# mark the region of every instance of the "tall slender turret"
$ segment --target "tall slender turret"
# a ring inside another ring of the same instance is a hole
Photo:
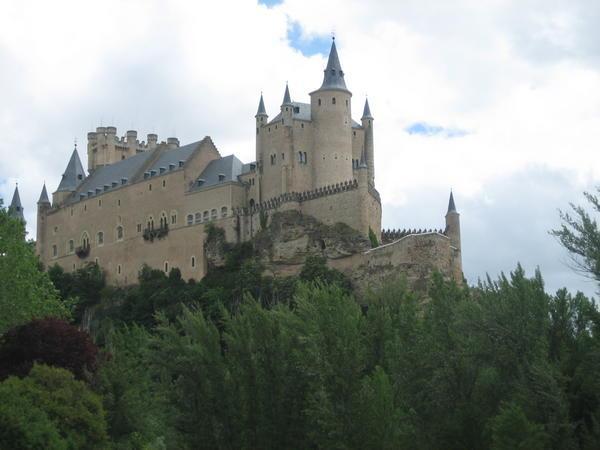
[[[366,98],[363,113],[361,120],[364,131],[364,150],[366,158],[366,163],[368,167],[368,180],[370,185],[374,186],[374,148],[373,125],[373,117],[370,110],[368,100]]]
[[[293,116],[293,106],[290,93],[288,84],[286,82],[286,85],[283,100],[281,106],[281,116],[283,120],[282,124],[285,125],[290,126],[292,125],[291,121]]]
[[[452,191],[451,191],[449,200],[448,209],[445,217],[446,223],[446,228],[445,233],[450,240],[453,252],[452,258],[454,277],[455,280],[462,280],[463,277],[462,272],[461,239],[460,226],[460,215],[457,211]]]
[[[310,94],[311,98],[311,114],[314,130],[313,175],[314,187],[320,187],[349,180],[353,178],[352,163],[351,100],[352,94],[347,88],[334,40],[333,40],[321,87]]]
[[[76,191],[77,187],[82,183],[86,176],[85,171],[83,167],[77,151],[77,147],[76,144],[56,192],[53,193],[53,203],[57,205],[63,202],[72,192]]]
[[[11,203],[8,208],[9,215],[22,221],[25,222],[23,211],[23,209],[20,198],[18,187],[16,184],[15,188]]]
[[[39,199],[37,203],[37,218],[36,247],[36,251],[42,261],[44,260],[44,252],[46,241],[46,236],[45,232],[46,228],[46,217],[47,213],[51,208],[50,200],[49,200],[45,184],[45,182]]]
[[[263,130],[260,128],[268,122],[268,116],[265,108],[263,96],[262,91],[261,93],[257,112],[255,116],[256,122],[256,160],[260,167],[262,163],[263,157],[260,153],[262,148],[262,136]]]

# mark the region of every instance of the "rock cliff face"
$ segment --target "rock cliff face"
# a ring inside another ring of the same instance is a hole
[[[292,210],[274,213],[270,218],[268,226],[257,235],[254,241],[257,254],[266,264],[279,265],[296,265],[303,264],[307,256],[318,255],[324,256],[329,260],[334,260],[365,252],[370,248],[370,242],[358,232],[343,223],[338,223],[332,226],[326,225],[309,216]]]

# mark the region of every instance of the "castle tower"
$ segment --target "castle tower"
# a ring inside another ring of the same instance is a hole
[[[364,148],[366,163],[368,170],[368,181],[371,186],[374,186],[374,149],[373,126],[373,117],[370,110],[368,100],[366,98],[363,113],[361,120],[364,131]]]
[[[262,147],[262,132],[261,127],[268,122],[268,115],[265,108],[263,96],[262,91],[261,94],[258,109],[255,116],[256,124],[256,160],[259,166],[262,161],[262,155],[260,154]]]
[[[56,205],[60,204],[73,192],[74,192],[81,183],[86,177],[85,171],[83,167],[77,151],[77,146],[75,145],[73,152],[64,173],[63,173],[61,181],[57,189],[53,194],[53,203]]]
[[[346,181],[353,179],[352,163],[351,100],[352,94],[347,88],[334,40],[333,40],[321,87],[310,94],[311,98],[311,114],[314,130],[314,146],[312,164],[314,188]]]
[[[449,201],[448,210],[445,217],[446,223],[446,228],[445,233],[450,240],[450,243],[453,250],[453,268],[452,268],[455,280],[462,280],[463,277],[462,272],[461,239],[460,226],[460,214],[457,212],[452,192],[451,190]]]
[[[20,220],[24,223],[25,221],[23,212],[23,208],[21,202],[18,188],[18,184],[15,188],[11,203],[8,208],[8,213],[11,217],[16,218]]]
[[[45,182],[39,199],[37,203],[37,222],[36,245],[36,252],[40,257],[41,260],[44,261],[44,252],[46,241],[46,216],[51,207],[46,188]]]

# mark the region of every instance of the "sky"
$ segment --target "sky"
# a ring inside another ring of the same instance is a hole
[[[116,125],[119,136],[134,128],[142,138],[155,131],[161,140],[176,135],[183,144],[210,135],[223,156],[234,153],[246,163],[254,159],[254,119],[261,90],[271,118],[277,113],[287,81],[294,101],[309,102],[308,93],[320,86],[332,35],[337,45],[348,88],[352,91],[353,118],[359,119],[367,95],[375,121],[375,181],[383,201],[383,228],[443,228],[449,193],[452,188],[461,218],[464,274],[470,282],[512,271],[519,261],[530,274],[539,266],[550,293],[563,286],[594,295],[598,286],[570,268],[568,254],[548,232],[560,225],[559,210],[568,210],[570,202],[584,204],[582,192],[596,189],[600,179],[600,7],[598,0],[485,0],[329,0],[292,0],[274,1],[228,0],[209,2],[141,0],[69,1],[4,0],[0,17],[0,196],[7,205],[18,181],[30,236],[35,237],[36,203],[45,180],[50,193],[55,190],[77,139],[85,167],[86,134],[99,126]]]

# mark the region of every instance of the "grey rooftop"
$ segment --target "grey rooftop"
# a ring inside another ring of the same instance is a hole
[[[452,191],[451,190],[450,195],[448,209],[447,213],[453,212],[457,212],[454,200]]]
[[[326,68],[324,72],[324,77],[323,82],[319,90],[332,89],[336,89],[348,91],[344,78],[344,72],[342,70],[334,39],[332,43]]]
[[[267,115],[265,107],[262,92],[261,94],[259,104],[256,116],[260,116],[262,115],[266,116]]]
[[[46,186],[44,182],[43,188],[38,201],[38,204],[50,204],[50,201],[48,196]]]
[[[23,208],[22,206],[18,189],[18,186],[16,186],[15,189],[10,206],[9,205],[8,211],[11,216],[19,219],[24,221]]]
[[[363,119],[373,119],[373,117],[371,113],[368,101],[366,98],[365,103],[362,118]]]
[[[61,181],[57,189],[57,192],[71,192],[75,191],[85,178],[86,175],[84,170],[76,148],[75,147],[72,154],[64,173],[63,173]]]

